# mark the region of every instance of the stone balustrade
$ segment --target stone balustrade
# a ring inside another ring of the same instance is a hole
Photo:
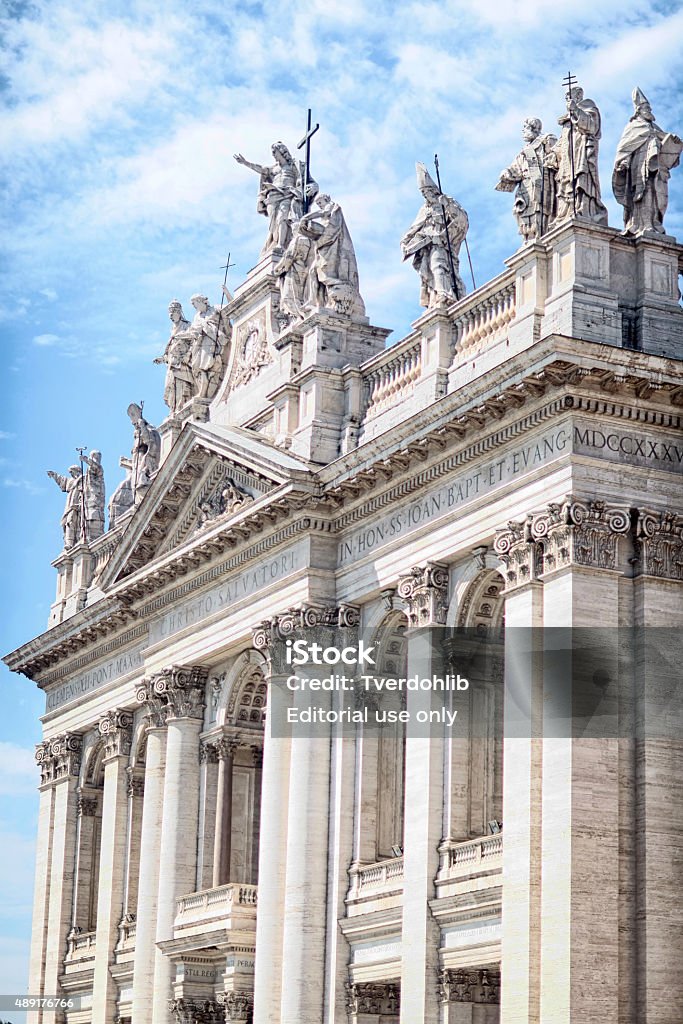
[[[502,869],[503,834],[496,834],[462,842],[456,842],[449,840],[440,846],[440,863],[438,879],[445,880],[462,878],[484,871],[497,871]]]
[[[350,884],[346,903],[403,893],[404,862],[403,857],[397,857],[362,866],[352,866],[349,871]]]
[[[408,398],[413,392],[416,381],[420,378],[422,370],[422,353],[421,338],[412,336],[403,342],[391,347],[372,360],[363,371],[366,394],[365,418],[370,419],[378,415],[388,407]]]
[[[96,948],[96,931],[81,932],[74,931],[69,934],[67,950],[66,961],[71,962],[85,959],[89,960],[94,959]]]
[[[223,928],[255,928],[258,887],[244,883],[229,883],[224,885],[188,894],[177,899],[174,929],[183,933],[200,928],[212,927]]]
[[[477,352],[505,338],[509,325],[516,318],[515,277],[513,271],[506,271],[461,301],[453,311],[453,318],[455,329],[455,361],[460,362],[465,358],[469,358]]]

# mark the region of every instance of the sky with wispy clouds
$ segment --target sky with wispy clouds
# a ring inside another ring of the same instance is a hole
[[[469,241],[478,284],[499,273],[519,243],[509,195],[492,190],[499,173],[519,151],[522,118],[537,115],[551,131],[564,107],[562,79],[569,68],[602,110],[601,170],[604,196],[614,227],[622,222],[609,188],[615,143],[631,113],[630,92],[638,84],[650,98],[660,126],[682,134],[682,4],[620,0],[512,0],[505,4],[462,0],[342,0],[238,0],[25,1],[3,0],[0,150],[3,186],[0,309],[5,396],[0,415],[0,489],[5,583],[4,652],[42,631],[53,599],[63,497],[44,472],[49,467],[64,473],[78,444],[102,449],[109,494],[121,477],[117,458],[131,448],[128,402],[143,399],[151,421],[163,419],[163,368],[151,364],[168,339],[167,302],[202,291],[219,302],[222,264],[231,252],[233,286],[256,261],[267,223],[255,210],[257,178],[231,159],[235,151],[264,163],[276,138],[293,148],[303,133],[307,106],[321,126],[313,144],[312,171],[322,187],[342,203],[357,252],[362,290],[371,321],[402,336],[419,313],[417,277],[401,260],[397,242],[420,206],[413,165],[439,152],[444,187],[470,212]],[[4,671],[3,730],[0,746],[0,843],[5,859],[0,877],[0,993],[14,990],[27,972],[36,776],[30,756],[43,704],[33,684]],[[683,170],[673,171],[668,231],[683,238]]]

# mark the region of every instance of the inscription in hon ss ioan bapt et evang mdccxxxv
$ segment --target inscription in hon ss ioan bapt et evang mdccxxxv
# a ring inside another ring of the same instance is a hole
[[[569,454],[587,455],[651,469],[681,472],[683,461],[683,443],[670,435],[646,436],[635,430],[603,430],[577,422],[569,421],[514,449],[487,461],[468,471],[453,477],[388,515],[347,534],[339,543],[338,562],[342,566],[393,540],[413,531],[453,509],[462,507],[537,468]]]

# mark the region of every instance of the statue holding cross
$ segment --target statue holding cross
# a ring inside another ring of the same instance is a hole
[[[268,233],[260,255],[264,255],[274,249],[285,250],[292,236],[292,226],[301,218],[306,203],[318,193],[318,185],[310,176],[305,162],[295,160],[284,142],[275,142],[271,148],[275,164],[266,166],[248,161],[242,154],[235,154],[235,161],[259,174],[260,182],[257,204],[257,212],[268,217]],[[310,151],[310,137],[307,146]]]

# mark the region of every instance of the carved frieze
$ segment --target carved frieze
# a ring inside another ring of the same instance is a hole
[[[35,758],[41,773],[41,786],[68,777],[77,777],[80,771],[81,763],[82,743],[83,739],[81,735],[67,732],[36,745]]]
[[[347,1011],[350,1017],[362,1014],[384,1014],[397,1015],[400,1010],[400,986],[392,983],[347,983],[346,987],[347,999]]]
[[[683,580],[683,516],[667,511],[656,511],[648,509],[640,509],[638,516],[636,531],[636,555],[635,566],[637,575],[645,575],[674,580]]]
[[[104,740],[104,760],[118,756],[127,756],[131,749],[133,716],[129,711],[116,709],[108,712],[100,718],[98,725],[99,734]]]
[[[448,570],[446,566],[434,563],[428,563],[423,567],[413,567],[410,573],[399,577],[398,594],[405,603],[409,627],[445,625],[448,607]]]
[[[496,1004],[500,1003],[500,971],[486,968],[473,970],[463,970],[443,969],[439,975],[439,998],[442,1003],[457,1002]]]

